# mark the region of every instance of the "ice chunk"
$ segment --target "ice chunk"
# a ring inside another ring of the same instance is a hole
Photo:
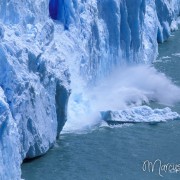
[[[107,122],[116,122],[125,123],[129,123],[151,122],[162,122],[168,120],[172,120],[176,119],[180,117],[178,113],[174,112],[172,112],[170,108],[158,109],[153,109],[147,106],[137,106],[139,107],[135,107],[123,110],[115,111],[111,110],[109,111],[105,111],[101,112],[101,118]]]

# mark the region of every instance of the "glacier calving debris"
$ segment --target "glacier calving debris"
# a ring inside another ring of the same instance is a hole
[[[88,82],[94,82],[110,73],[115,66],[123,64],[134,63],[147,63],[151,62],[156,58],[158,51],[158,47],[157,43],[165,41],[170,35],[171,31],[177,27],[177,20],[180,10],[180,0],[112,0],[92,0],[88,1],[76,0],[41,0],[37,1],[27,0],[2,0],[0,3],[0,159],[0,179],[5,180],[16,179],[20,179],[20,165],[24,158],[32,158],[44,154],[52,146],[63,127],[67,118],[67,110],[68,98],[70,94],[70,78],[72,82],[71,88],[79,86],[77,78],[80,73],[82,78]],[[52,13],[57,10],[56,14]]]
[[[176,119],[180,117],[178,113],[174,112],[172,112],[170,108],[158,109],[154,109],[154,110],[147,106],[137,106],[139,107],[135,107],[127,109],[116,111],[107,111],[101,112],[102,119],[108,122],[133,122],[131,123],[138,122],[162,122],[168,120],[172,120]]]

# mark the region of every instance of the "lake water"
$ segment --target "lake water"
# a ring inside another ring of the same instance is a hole
[[[56,146],[52,149],[44,156],[40,158],[22,165],[22,177],[27,180],[160,180],[158,179],[176,180],[180,179],[180,171],[176,173],[164,172],[163,169],[159,172],[159,165],[160,161],[157,162],[155,167],[154,172],[142,171],[143,163],[147,160],[154,162],[158,159],[161,160],[162,165],[170,163],[172,165],[180,164],[180,121],[176,120],[157,124],[158,125],[139,124],[120,127],[101,127],[88,133],[80,134],[62,134]],[[154,65],[159,71],[164,72],[167,76],[171,78],[173,82],[180,86],[180,31],[176,31],[168,41],[163,44],[159,45],[159,55],[158,60]],[[180,104],[176,104],[172,109],[180,114]],[[152,102],[151,107],[161,107],[157,104]],[[163,179],[160,175],[164,177]]]

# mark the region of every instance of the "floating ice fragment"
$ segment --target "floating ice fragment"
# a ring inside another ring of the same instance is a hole
[[[172,54],[172,55],[176,57],[180,57],[180,53],[176,53]]]
[[[110,122],[127,123],[132,123],[149,122],[161,122],[169,120],[173,120],[178,118],[180,117],[178,113],[174,112],[172,112],[170,108],[167,107],[163,109],[153,109],[147,106],[140,106],[131,108],[128,109],[115,111],[111,110],[107,111],[102,111],[101,113],[102,119],[106,121],[106,122]]]

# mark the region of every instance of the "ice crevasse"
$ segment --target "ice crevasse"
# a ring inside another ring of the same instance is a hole
[[[68,100],[71,90],[71,84],[76,83],[74,80],[76,76],[81,75],[85,82],[90,83],[94,82],[98,79],[105,77],[112,71],[113,67],[121,64],[146,63],[150,63],[156,58],[158,51],[158,42],[163,43],[170,35],[172,30],[177,28],[178,18],[180,11],[180,0],[92,0],[88,1],[84,0],[41,0],[37,1],[27,0],[2,0],[0,3],[0,156],[2,160],[0,163],[0,180],[21,179],[20,166],[24,158],[32,158],[46,153],[55,142],[67,119],[67,112]]]

